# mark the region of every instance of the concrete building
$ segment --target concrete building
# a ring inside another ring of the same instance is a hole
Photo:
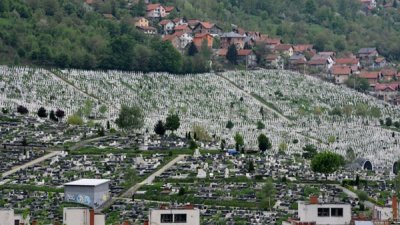
[[[12,209],[0,209],[0,225],[13,225],[17,224],[20,225],[29,224],[29,219],[30,221],[29,215],[25,218],[24,219],[22,215],[18,215],[14,214],[14,210]]]
[[[351,204],[342,203],[319,203],[317,197],[312,197],[309,202],[298,202],[298,215],[301,222],[315,222],[316,225],[343,225],[350,224],[352,218],[351,211]]]
[[[67,207],[63,209],[63,224],[66,225],[105,225],[105,215],[103,214],[99,214],[95,213],[93,209],[83,208],[67,208]]]
[[[200,210],[193,207],[194,206],[188,205],[190,206],[186,206],[178,208],[172,208],[165,206],[160,207],[160,209],[150,209],[148,225],[161,225],[159,224],[167,225],[200,225]]]
[[[64,184],[65,201],[78,203],[86,205],[90,207],[97,208],[104,204],[110,198],[109,185],[110,180],[100,179],[83,179]]]

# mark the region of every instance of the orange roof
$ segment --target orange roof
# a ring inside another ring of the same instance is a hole
[[[356,58],[337,58],[335,61],[336,64],[343,65],[357,65],[359,62],[360,61]]]
[[[175,26],[174,30],[180,30],[191,29],[187,26],[189,25],[183,24],[185,25],[181,25]]]
[[[266,60],[268,61],[272,61],[277,59],[278,57],[278,55],[273,54],[269,54],[266,56]]]
[[[347,75],[351,74],[352,71],[350,67],[346,66],[333,66],[331,70],[331,73],[334,75]]]
[[[151,11],[156,9],[157,8],[161,6],[161,5],[157,3],[158,4],[148,4],[147,7],[147,11]]]
[[[273,39],[275,38],[267,38],[266,41],[267,44],[272,44],[277,45],[281,43],[281,40],[278,38]]]
[[[209,33],[196,33],[194,37],[197,38],[203,38],[207,36],[211,36],[211,37],[213,36]]]
[[[321,58],[315,58],[317,59],[312,59],[307,63],[310,65],[326,65],[327,63],[327,59]]]
[[[382,69],[381,72],[382,75],[385,76],[395,76],[397,73],[398,72],[394,69]]]
[[[292,49],[292,45],[288,44],[279,44],[275,46],[274,50],[281,51],[288,51],[291,47]]]
[[[313,45],[309,44],[302,44],[300,45],[294,45],[293,47],[294,51],[299,52],[303,52],[309,50],[311,50],[313,47]]]
[[[214,25],[213,23],[207,22],[200,22],[200,23],[203,27],[207,29],[211,29]]]
[[[399,83],[389,83],[379,84],[379,83],[374,87],[375,91],[395,91],[399,89]]]
[[[386,59],[383,57],[379,57],[375,59],[375,62],[378,63],[382,62]]]
[[[170,20],[163,20],[158,23],[163,26],[169,23],[169,22],[173,22]]]
[[[380,72],[374,71],[370,72],[366,71],[361,71],[363,72],[360,72],[359,76],[360,78],[373,79],[378,79]]]
[[[173,39],[178,38],[176,35],[166,35],[161,39],[164,41],[172,41]]]
[[[238,51],[238,56],[247,56],[252,54],[253,52],[253,50],[249,49],[242,49]]]

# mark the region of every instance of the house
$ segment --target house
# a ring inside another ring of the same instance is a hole
[[[370,66],[374,65],[376,57],[377,59],[379,55],[379,54],[376,48],[361,48],[358,52],[358,54],[357,55],[360,60],[361,64],[364,66]]]
[[[149,27],[149,22],[146,18],[142,17],[138,17],[134,18],[134,23],[135,27]]]
[[[30,220],[29,216],[26,218],[25,218],[21,215],[14,214],[14,210],[12,209],[0,209],[0,224],[3,225],[3,224],[5,225],[24,224],[29,224],[29,220]]]
[[[288,44],[278,44],[273,47],[273,51],[277,52],[278,53],[283,54],[290,57],[291,56],[292,56],[294,51],[292,45]]]
[[[141,27],[139,26],[136,28],[146,34],[150,34],[153,35],[157,33],[157,29],[153,27],[149,26],[147,26]]]
[[[268,54],[265,58],[265,60],[267,64],[268,67],[276,69],[283,69],[283,60],[281,56],[277,54]]]
[[[188,25],[188,21],[184,18],[176,18],[172,20],[176,25]]]
[[[373,67],[374,68],[382,68],[386,66],[387,64],[387,62],[385,58],[383,57],[377,57],[374,62]]]
[[[343,57],[341,58],[336,58],[335,61],[335,65],[344,66],[349,66],[351,69],[353,73],[358,73],[361,66],[361,65],[358,58],[352,57]]]
[[[334,62],[334,61],[331,54],[327,54],[323,53],[324,54],[319,53],[318,54],[312,57],[308,63],[309,68],[313,68],[322,71],[329,71],[329,69],[333,66]]]
[[[221,28],[215,24],[208,22],[200,22],[193,28],[193,32],[196,33],[209,33],[213,35],[220,35],[222,32],[222,28]]]
[[[369,10],[373,9],[377,7],[377,3],[376,0],[359,0],[362,5],[364,9],[369,9]]]
[[[218,49],[217,54],[217,56],[222,57],[226,57],[228,50],[229,49]]]
[[[146,13],[147,17],[152,18],[163,18],[167,16],[167,14],[165,8],[160,4],[148,4],[146,9]]]
[[[244,47],[244,41],[246,37],[247,36],[243,35],[233,32],[228,32],[230,33],[225,33],[221,35],[220,39],[221,43],[221,48],[229,48],[229,46],[233,44],[235,45],[237,49],[243,49]]]
[[[176,8],[172,6],[165,6],[164,9],[165,7],[165,12],[166,16],[170,16],[168,15]]]
[[[238,63],[245,64],[247,68],[248,67],[253,67],[257,65],[257,57],[253,50],[247,49],[240,49],[242,50],[238,50],[238,55],[237,59]]]
[[[397,71],[394,69],[388,68],[386,69],[382,69],[381,71],[382,77],[384,81],[388,81],[397,80]]]
[[[191,33],[192,31],[188,25],[184,24],[185,25],[176,25],[174,28],[174,32],[178,32]]]
[[[351,205],[348,203],[319,203],[317,197],[311,197],[310,202],[298,202],[298,214],[300,221],[298,222],[315,222],[316,225],[341,225],[350,224],[352,218]]]
[[[378,82],[381,78],[381,73],[378,71],[361,71],[359,75],[358,73],[358,77],[362,78],[367,79],[371,87],[374,87]]]
[[[195,34],[193,41],[197,48],[200,48],[204,42],[206,42],[208,47],[211,48],[212,48],[214,39],[212,35],[208,33],[203,34],[199,33],[201,34]]]
[[[169,34],[173,33],[174,29],[176,24],[173,21],[169,20],[163,20],[159,22],[159,24],[161,28],[162,29],[164,34]]]
[[[297,53],[295,54],[293,54],[289,59],[289,66],[291,70],[304,71],[305,68],[307,64],[307,60],[305,56],[303,54]]]
[[[266,46],[270,48],[271,49],[273,49],[276,45],[280,45],[282,43],[280,38],[267,38],[265,41]]]
[[[187,23],[192,30],[198,25],[201,21],[197,19],[189,19],[188,18]]]
[[[93,209],[84,208],[80,208],[64,207],[63,210],[63,224],[66,225],[78,225],[76,224],[85,225],[104,225],[105,223],[105,214],[95,213]]]
[[[158,209],[150,209],[149,215],[149,219],[148,224],[155,224],[172,225],[176,224],[185,225],[200,225],[200,210],[189,205],[190,206],[186,206],[178,208],[171,208],[167,206],[162,206]]]
[[[293,45],[293,49],[294,53],[298,53],[303,54],[307,52],[313,53],[311,52],[315,53],[315,50],[313,49],[313,45],[309,44],[300,44],[298,45]]]
[[[170,41],[174,47],[178,50],[182,51],[193,39],[191,35],[189,33],[185,32],[176,32],[173,34],[169,35],[165,35],[162,40],[165,41]]]
[[[346,65],[335,65],[331,68],[330,73],[333,78],[334,78],[334,82],[337,84],[342,84],[346,82],[352,74],[352,68]]]
[[[395,82],[391,83],[379,83],[375,85],[374,89],[376,96],[377,97],[382,100],[386,101],[390,101],[391,100],[395,97],[397,96],[398,91],[400,87],[400,83],[398,82]]]

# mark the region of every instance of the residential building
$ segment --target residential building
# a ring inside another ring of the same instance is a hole
[[[153,27],[148,26],[146,27],[138,27],[136,28],[146,34],[150,34],[152,35],[157,34],[157,29]]]
[[[195,33],[209,33],[213,35],[218,35],[222,34],[222,28],[213,23],[207,22],[200,22],[195,25],[197,26],[194,26],[193,31]]]
[[[97,208],[103,205],[107,201],[108,201],[110,197],[109,186],[109,180],[103,179],[81,179],[76,181],[75,181],[64,184],[65,201],[78,203],[86,205],[90,207]]]
[[[377,57],[374,61],[373,68],[382,68],[386,66],[387,64],[387,62],[385,58],[383,57]]]
[[[229,48],[230,45],[235,45],[237,49],[243,49],[244,47],[244,41],[246,37],[247,36],[243,35],[233,32],[228,32],[230,33],[226,33],[222,34],[220,38],[221,42],[221,48]]]
[[[291,56],[293,55],[294,51],[292,45],[288,44],[279,44],[274,46],[273,51],[275,51],[276,52],[290,57]]]
[[[24,224],[29,224],[29,220],[30,220],[29,216],[25,218],[21,215],[15,214],[13,209],[0,209],[0,225],[12,225],[19,224],[17,225]]]
[[[312,68],[322,71],[329,71],[329,69],[333,66],[334,62],[333,58],[329,55],[325,54],[322,54],[318,53],[318,54],[312,57],[308,63],[308,65],[311,69]]]
[[[373,66],[373,65],[375,62],[376,58],[378,58],[379,54],[376,48],[361,48],[358,52],[357,57],[358,55],[358,59],[359,58],[362,65],[363,66]]]
[[[358,73],[361,67],[360,60],[355,57],[345,57],[341,58],[336,58],[335,61],[335,65],[345,66],[349,66],[351,69],[353,73]]]
[[[352,218],[351,209],[351,205],[347,203],[319,203],[317,197],[311,197],[310,202],[298,202],[298,214],[300,221],[298,222],[315,222],[316,225],[343,225],[350,224]]]
[[[206,42],[208,47],[211,48],[212,48],[214,39],[212,35],[208,33],[203,34],[199,33],[201,34],[195,34],[193,41],[197,48],[200,48],[204,42]]]
[[[152,225],[152,224],[175,225],[177,224],[182,225],[200,225],[200,210],[190,205],[176,208],[171,208],[167,206],[162,206],[158,209],[150,209],[149,215],[149,219],[148,224]]]
[[[66,225],[105,225],[105,215],[103,214],[95,213],[93,209],[83,208],[73,208],[65,207],[63,210],[63,224]]]
[[[297,53],[295,54],[293,54],[289,59],[289,68],[292,70],[301,71],[299,72],[304,72],[305,69],[307,64],[307,60],[305,56],[303,54]]]
[[[377,98],[378,98],[385,101],[390,101],[396,97],[397,97],[398,93],[398,91],[400,88],[400,83],[398,82],[394,82],[392,83],[377,83],[374,88],[375,93]]]
[[[384,81],[388,81],[397,80],[397,71],[395,69],[389,68],[385,68],[387,69],[382,69],[381,71],[382,77]]]
[[[248,67],[253,67],[257,65],[257,59],[256,54],[252,51],[254,50],[246,49],[240,49],[242,50],[238,50],[238,57],[237,59],[238,63],[245,64],[247,68]]]
[[[152,18],[163,18],[167,16],[167,14],[165,8],[160,4],[148,4],[146,9],[146,13],[147,17]]]
[[[169,20],[161,20],[159,24],[161,28],[162,29],[164,34],[169,34],[173,33],[175,25],[176,25],[173,21]]]
[[[135,27],[149,27],[149,22],[146,18],[142,17],[136,17],[138,18],[134,18],[134,23]]]
[[[378,83],[381,78],[381,73],[378,71],[361,71],[359,75],[358,73],[358,77],[362,78],[367,79],[371,87],[375,86]]]
[[[268,54],[265,58],[266,63],[269,68],[279,69],[283,69],[283,60],[281,56],[276,54]]]
[[[330,71],[331,75],[334,79],[334,82],[337,84],[342,84],[346,82],[352,74],[352,71],[351,67],[344,65],[334,65]]]

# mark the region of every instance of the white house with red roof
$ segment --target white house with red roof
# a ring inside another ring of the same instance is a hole
[[[158,4],[148,4],[146,9],[146,13],[147,17],[152,18],[163,18],[167,16],[166,10],[162,5],[157,3]]]
[[[167,19],[160,21],[159,24],[165,34],[169,34],[173,33],[175,27],[175,23],[171,20],[168,20]]]
[[[350,66],[344,65],[335,65],[331,68],[330,73],[333,78],[334,78],[334,82],[337,84],[342,84],[346,82],[352,74],[352,70]]]

